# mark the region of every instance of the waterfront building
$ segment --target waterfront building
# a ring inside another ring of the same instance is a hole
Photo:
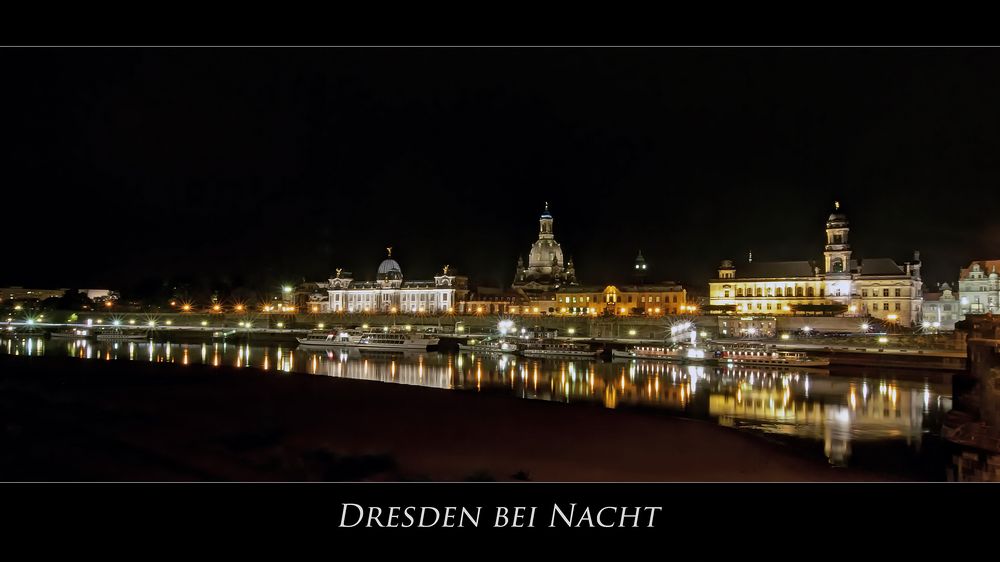
[[[560,287],[576,284],[575,270],[572,258],[568,259],[564,264],[564,255],[561,246],[554,238],[553,225],[553,219],[546,202],[544,211],[539,220],[539,229],[538,238],[529,251],[527,265],[519,255],[518,259],[513,288],[527,294],[550,292]]]
[[[681,285],[671,281],[666,281],[661,283],[639,285],[623,284],[563,287],[556,291],[555,313],[566,315],[612,315],[621,316],[636,315],[657,316],[687,313],[687,292]]]
[[[391,255],[391,248],[387,248],[388,256],[379,264],[375,281],[356,281],[350,273],[338,268],[334,277],[329,279],[325,312],[437,314],[454,312],[459,301],[465,300],[468,293],[468,278],[454,273],[448,265],[444,266],[441,273],[430,280],[404,280],[400,265]]]
[[[1000,313],[1000,275],[998,275],[998,266],[1000,266],[1000,260],[978,260],[972,262],[968,267],[960,270],[958,285],[962,315],[973,314]]]
[[[692,313],[687,304],[687,290],[677,282],[669,281],[646,283],[646,276],[649,270],[649,265],[640,251],[634,261],[631,282],[620,282],[598,285],[575,285],[561,287],[555,291],[555,305],[552,312],[556,314],[577,316],[586,315],[606,315],[625,316],[634,315],[657,316]]]
[[[954,294],[949,284],[944,283],[939,285],[939,292],[929,292],[924,294],[922,309],[922,322],[925,326],[940,330],[953,331],[957,322],[964,318],[961,311],[959,295]]]
[[[919,252],[914,252],[913,261],[900,265],[890,258],[853,259],[849,239],[849,223],[846,216],[839,211],[839,204],[835,204],[835,210],[826,221],[826,240],[822,261],[799,261],[755,262],[751,260],[737,267],[730,259],[722,261],[716,278],[709,282],[709,299],[712,306],[736,306],[736,314],[788,315],[810,313],[846,314],[856,316],[868,316],[903,325],[919,323],[921,319],[922,299]]]
[[[477,315],[482,314],[515,314],[524,310],[531,303],[520,293],[492,287],[478,287],[472,292],[468,293],[464,299],[458,301],[457,313]]]
[[[59,298],[64,296],[69,289],[64,288],[60,289],[47,289],[27,288],[16,286],[14,287],[0,288],[0,301],[8,302],[23,301],[42,301],[49,298]]]

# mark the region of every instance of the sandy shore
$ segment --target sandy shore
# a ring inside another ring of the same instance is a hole
[[[595,405],[550,403],[499,396],[317,376],[225,368],[0,356],[0,480],[180,480],[184,481],[369,480],[696,481],[843,481],[884,480],[892,477],[850,469],[839,469],[761,437],[699,421],[683,420],[646,412],[609,410]]]

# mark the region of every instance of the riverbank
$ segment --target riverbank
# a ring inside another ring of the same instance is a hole
[[[5,356],[0,358],[0,480],[229,480],[252,481],[295,480],[405,480],[662,481],[841,481],[894,479],[886,475],[829,466],[823,459],[806,456],[773,441],[705,422],[673,418],[648,412],[607,409],[599,406],[524,400],[511,397],[317,376],[230,368]]]

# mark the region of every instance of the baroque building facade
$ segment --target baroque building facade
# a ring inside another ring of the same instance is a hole
[[[922,313],[922,324],[926,327],[942,330],[951,331],[955,329],[955,324],[963,318],[958,295],[954,294],[948,283],[941,283],[938,292],[929,292],[924,294]]]
[[[973,314],[1000,313],[1000,275],[998,271],[1000,260],[978,260],[972,262],[967,268],[961,268],[958,283],[962,315]]]
[[[446,264],[441,273],[430,280],[404,280],[400,265],[391,255],[391,248],[387,248],[388,256],[380,263],[375,280],[355,281],[351,273],[338,269],[334,277],[328,280],[325,312],[368,313],[420,313],[437,314],[454,312],[460,300],[464,300],[468,292],[468,278],[454,274]]]
[[[918,252],[914,252],[913,260],[900,265],[890,258],[853,259],[849,239],[850,227],[846,215],[840,212],[838,203],[827,220],[825,227],[825,243],[822,261],[749,262],[738,267],[730,260],[724,260],[718,270],[718,277],[709,282],[709,299],[712,306],[734,306],[737,313],[748,314],[788,315],[842,308],[845,315],[868,316],[903,325],[912,325],[921,322],[922,297],[921,264]]]

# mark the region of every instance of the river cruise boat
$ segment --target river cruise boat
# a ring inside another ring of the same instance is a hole
[[[311,334],[304,338],[297,338],[301,347],[344,347],[361,349],[398,351],[413,350],[426,350],[432,346],[436,346],[440,341],[438,337],[420,333],[392,331],[368,331],[358,334],[344,331],[321,336]]]
[[[478,339],[472,338],[467,340],[467,342],[458,344],[459,350],[464,351],[473,351],[491,353],[517,353],[518,349],[518,344],[512,341],[500,338],[485,337]]]
[[[544,340],[524,344],[521,348],[521,353],[526,356],[533,357],[575,357],[583,359],[595,359],[603,350],[592,350],[589,344],[581,343],[573,343],[554,340]]]
[[[612,354],[613,358],[652,360],[660,360],[680,362],[703,363],[714,361],[712,352],[699,347],[687,346],[630,346],[623,350],[613,349]]]
[[[296,338],[301,347],[336,348],[353,347],[361,337],[362,333],[349,330],[342,330],[337,332],[321,331],[314,331],[309,333],[303,338]]]
[[[761,343],[737,343],[724,345],[720,350],[715,353],[716,361],[720,364],[729,364],[780,367],[813,368],[821,368],[829,366],[830,362],[828,358],[811,357],[802,352],[786,351],[780,351]]]
[[[56,339],[84,339],[92,337],[92,332],[85,328],[73,328],[62,331],[56,331],[51,333],[51,338]]]
[[[149,335],[147,333],[137,332],[130,332],[115,331],[111,332],[107,332],[97,333],[95,336],[96,340],[101,341],[144,341],[149,339]]]

